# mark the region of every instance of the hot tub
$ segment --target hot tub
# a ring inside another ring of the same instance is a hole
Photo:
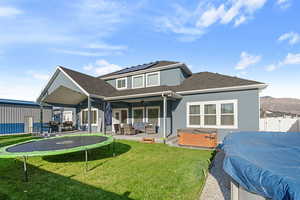
[[[215,148],[217,145],[217,130],[215,129],[179,129],[178,132],[179,139],[178,143],[179,145],[188,146],[202,147],[209,148]]]

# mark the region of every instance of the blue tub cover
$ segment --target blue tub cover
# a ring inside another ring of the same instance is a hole
[[[249,191],[274,200],[300,200],[300,133],[263,132],[239,132],[228,135],[225,139],[221,147],[225,153],[225,157],[223,165],[224,170],[228,174],[245,189]]]

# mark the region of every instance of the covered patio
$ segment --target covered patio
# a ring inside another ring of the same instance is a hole
[[[95,132],[101,132],[111,134],[121,133],[116,130],[118,124],[120,128],[125,127],[133,127],[133,131],[131,135],[139,134],[141,135],[146,133],[146,126],[156,127],[152,131],[151,137],[161,137],[166,139],[172,132],[172,110],[177,101],[181,99],[181,96],[170,90],[161,86],[152,88],[118,91],[109,84],[102,80],[94,77],[61,67],[59,66],[45,87],[37,100],[42,106],[46,104],[58,107],[70,107],[76,109],[74,125],[78,131],[86,131],[90,133]]]
[[[94,93],[98,92],[96,90],[92,91],[94,83],[98,84],[98,79],[93,77],[76,72],[59,66],[45,87],[37,100],[42,106],[46,104],[51,105],[57,107],[68,107],[76,109],[74,126],[75,126],[77,130],[86,131],[90,133],[95,132],[104,132],[104,109],[105,103],[102,96]],[[101,80],[99,80],[102,84]]]
[[[136,90],[137,94],[129,94],[122,96],[106,97],[105,100],[111,104],[112,110],[112,126],[111,128],[112,132],[115,132],[114,127],[116,125],[128,124],[132,125],[134,129],[139,129],[138,125],[145,126],[153,126],[155,129],[155,131],[149,131],[142,131],[147,136],[156,137],[154,136],[166,138],[172,133],[172,116],[173,104],[175,104],[177,100],[181,99],[181,96],[172,91],[166,91],[151,93],[140,93]]]

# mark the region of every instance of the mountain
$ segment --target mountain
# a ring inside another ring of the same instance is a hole
[[[300,99],[292,98],[275,98],[268,96],[264,96],[266,97],[261,97],[261,109],[271,111],[281,112],[288,113],[296,114],[300,115]]]

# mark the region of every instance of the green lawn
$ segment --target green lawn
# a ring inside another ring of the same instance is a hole
[[[112,157],[112,153],[107,147],[91,150],[89,154],[89,172],[84,172],[84,152],[75,153],[56,156],[40,157],[29,158],[29,183],[23,182],[23,166],[21,160],[5,159],[0,159],[0,200],[5,199],[13,199],[17,200],[24,199],[57,199],[61,200],[74,199],[87,200],[92,199],[97,199],[101,200],[108,199],[147,199],[151,200],[160,199],[173,199],[195,200],[198,199],[205,180],[204,171],[206,174],[213,152],[207,151],[177,148],[161,144],[143,144],[138,142],[118,140],[116,144],[117,157]],[[0,137],[0,147],[6,145],[30,139],[30,136],[20,136],[16,137]]]

